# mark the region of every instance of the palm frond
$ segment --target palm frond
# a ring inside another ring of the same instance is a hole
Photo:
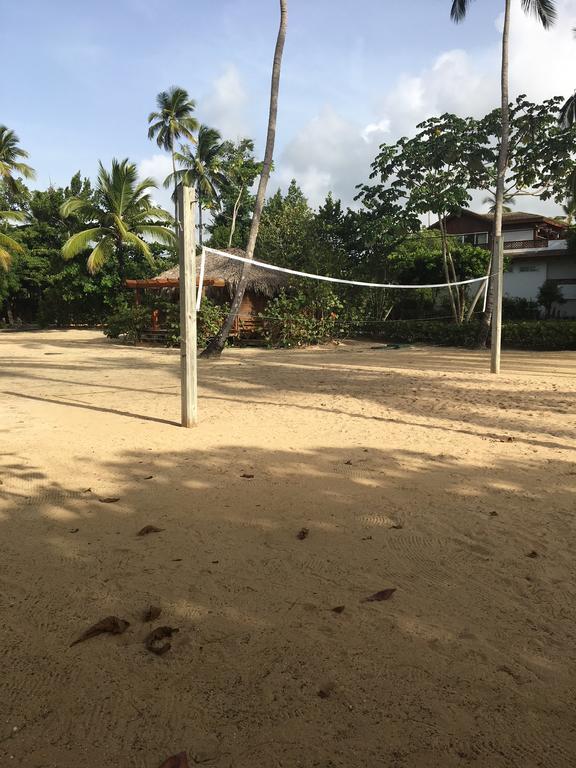
[[[170,245],[177,245],[177,240],[174,231],[161,225],[146,224],[136,226],[135,231],[143,235],[147,235],[163,243]]]
[[[552,26],[557,16],[555,0],[521,0],[522,7],[525,12],[533,15],[540,20],[545,29]]]
[[[453,0],[450,15],[451,19],[456,23],[462,22],[465,18],[468,8],[470,0]]]
[[[7,221],[22,222],[26,220],[26,213],[19,211],[13,211],[9,210],[7,211],[0,211],[0,220]]]
[[[126,232],[125,238],[123,236],[123,241],[132,245],[147,259],[149,263],[154,264],[154,260],[152,254],[148,245],[137,235],[133,232]]]
[[[90,243],[95,241],[105,235],[105,230],[100,227],[93,227],[72,235],[62,247],[62,255],[65,260],[71,259],[87,248]]]
[[[0,232],[0,267],[5,270],[8,270],[11,264],[12,257],[12,253],[22,253],[24,250],[23,246],[12,238],[3,232]]]
[[[114,250],[112,238],[107,236],[102,238],[93,250],[88,258],[87,265],[88,271],[92,274],[94,274],[100,270],[108,258],[110,258]]]

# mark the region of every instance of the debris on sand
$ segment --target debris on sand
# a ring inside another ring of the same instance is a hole
[[[143,612],[142,620],[147,623],[154,621],[161,615],[162,611],[161,607],[157,606],[151,605]]]
[[[140,536],[145,536],[154,533],[158,533],[163,531],[164,529],[159,528],[153,525],[149,525],[145,526],[139,531],[137,535]]]
[[[345,609],[345,607],[344,605],[340,605],[331,609],[332,612],[337,614],[341,614]]]
[[[527,554],[526,556],[533,559],[539,557],[539,554],[534,550],[533,550],[528,553]]]
[[[361,600],[362,603],[369,602],[376,602],[388,600],[392,597],[396,590],[395,588],[388,588],[377,592]]]
[[[110,616],[103,619],[86,630],[83,634],[70,644],[70,647],[101,634],[123,634],[130,625],[128,621],[119,618],[115,616]]]
[[[242,478],[248,479],[252,479],[255,477],[254,474],[248,473],[243,473],[239,476]]]
[[[300,540],[303,540],[307,538],[309,534],[309,529],[305,527],[302,527],[298,533],[297,532],[296,538]]]
[[[119,501],[121,497],[104,497],[97,499],[102,503],[115,503]]]
[[[144,642],[146,649],[155,654],[160,656],[163,655],[169,651],[171,647],[171,643],[166,643],[162,645],[158,645],[159,642],[165,638],[168,638],[179,631],[179,629],[166,626],[161,626],[149,633]]]
[[[161,764],[158,768],[190,768],[186,753],[182,752],[178,754],[170,757]]]
[[[320,698],[325,699],[329,698],[333,692],[335,688],[335,684],[331,682],[326,682],[321,686],[317,692],[317,694]]]

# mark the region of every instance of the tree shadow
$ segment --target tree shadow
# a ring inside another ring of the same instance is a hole
[[[96,457],[88,451],[77,459],[91,488],[53,483],[44,471],[10,455],[0,469],[9,503],[3,506],[0,527],[6,564],[0,593],[6,601],[1,639],[13,662],[0,681],[0,692],[12,711],[5,730],[18,723],[21,732],[0,745],[19,765],[154,768],[167,756],[186,748],[194,762],[226,768],[284,765],[329,767],[387,765],[407,768],[540,765],[570,768],[574,757],[573,692],[576,681],[572,636],[576,615],[573,546],[574,464],[565,460],[517,457],[515,445],[489,469],[471,458],[409,450],[322,446],[301,451],[230,445],[162,451],[126,450],[117,458]],[[180,628],[169,654],[159,659],[144,651],[140,611],[152,603],[163,607],[162,622]],[[131,620],[129,632],[117,638],[98,638],[69,649],[69,642],[94,621],[112,613]],[[363,603],[364,597],[389,586],[398,591],[385,603]],[[163,531],[138,537],[138,530],[151,523]],[[295,535],[304,526],[310,533],[303,541]]]

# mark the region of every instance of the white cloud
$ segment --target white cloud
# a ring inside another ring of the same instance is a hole
[[[163,184],[165,179],[172,171],[172,164],[170,156],[166,154],[155,154],[152,156],[141,160],[138,164],[138,173],[140,179],[150,177],[157,183],[158,189],[153,191],[152,196],[156,203],[170,211],[174,207],[171,198],[171,191],[164,189]]]
[[[355,192],[354,185],[365,179],[378,146],[388,128],[387,121],[363,126],[343,117],[330,106],[325,106],[319,115],[308,122],[285,148],[279,160],[275,180],[284,187],[295,177],[313,206],[321,204],[329,190],[350,205]]]
[[[209,93],[201,101],[203,118],[206,123],[218,129],[224,138],[234,140],[249,134],[246,116],[247,94],[239,73],[235,66],[229,65],[220,77],[212,83]]]
[[[356,185],[367,179],[370,163],[374,157],[379,143],[414,133],[416,125],[430,116],[451,112],[461,115],[482,116],[499,104],[500,43],[496,41],[492,45],[470,53],[456,49],[443,52],[428,67],[417,73],[406,72],[400,75],[391,88],[375,97],[376,108],[373,120],[364,125],[346,117],[330,105],[325,107],[305,125],[286,146],[279,159],[276,178],[284,187],[294,176],[313,204],[318,205],[330,189],[347,204],[352,204]],[[558,22],[549,30],[545,30],[536,19],[523,13],[518,0],[514,0],[510,46],[510,83],[511,99],[522,92],[535,101],[558,95],[569,96],[576,84],[576,44],[572,30],[576,23],[576,3],[572,0],[558,0]],[[551,214],[556,212],[557,205],[524,197],[516,206]],[[501,27],[502,21],[499,17],[494,24]]]

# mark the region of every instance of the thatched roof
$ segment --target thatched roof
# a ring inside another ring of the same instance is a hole
[[[204,276],[206,280],[224,280],[227,288],[232,294],[235,290],[242,272],[243,263],[207,252]],[[288,282],[288,276],[282,273],[266,269],[261,266],[247,266],[248,273],[247,290],[262,294],[268,297],[276,295]],[[151,280],[179,280],[179,265],[165,271]],[[236,248],[222,249],[234,255],[245,256],[245,251]],[[197,272],[200,272],[200,258],[197,257]]]

